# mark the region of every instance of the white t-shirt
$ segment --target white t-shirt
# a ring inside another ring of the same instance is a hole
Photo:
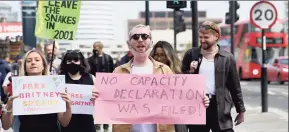
[[[215,85],[215,70],[214,61],[210,61],[203,57],[202,62],[200,66],[199,74],[204,75],[206,78],[206,93],[211,95],[215,95],[215,90],[216,92]]]
[[[153,74],[153,69],[154,71],[153,64],[150,60],[149,63],[144,66],[136,66],[132,65],[131,68],[131,74]],[[134,124],[133,123],[131,132],[157,132],[157,125],[155,124]]]
[[[150,60],[150,62],[144,66],[139,67],[141,66],[134,66],[132,63],[131,70],[131,74],[153,74],[153,64]]]
[[[9,82],[9,77],[12,76],[12,72],[11,72],[7,73],[7,74],[3,82],[2,87],[5,87],[3,86],[7,87],[7,85],[8,85],[10,81]]]

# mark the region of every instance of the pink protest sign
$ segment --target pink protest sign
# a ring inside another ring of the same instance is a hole
[[[96,81],[95,85],[99,90],[99,97],[96,101],[95,106],[95,111],[94,115],[95,123],[102,124],[144,124],[148,123],[165,124],[205,124],[206,120],[206,109],[203,103],[203,98],[205,95],[205,78],[200,75],[185,74],[165,75],[141,75],[125,74],[103,73],[96,73]]]

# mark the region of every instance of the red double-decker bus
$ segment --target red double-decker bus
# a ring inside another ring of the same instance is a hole
[[[262,51],[262,45],[261,30],[252,25],[249,20],[246,21],[241,21],[236,23],[234,27],[235,32],[234,41],[236,65],[241,79],[261,79]],[[284,56],[288,45],[288,39],[287,41],[288,34],[284,32],[285,28],[284,29],[284,24],[285,20],[277,20],[276,24],[270,29],[266,30],[265,37],[266,35],[266,42],[267,46],[266,53],[266,62],[279,56]],[[219,43],[221,47],[230,52],[231,43],[230,32],[230,25],[224,24],[220,24],[221,30],[221,37]]]

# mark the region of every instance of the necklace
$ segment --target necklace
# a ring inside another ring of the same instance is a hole
[[[218,49],[214,51],[207,51],[202,49],[202,52],[206,54],[213,54],[218,52]]]

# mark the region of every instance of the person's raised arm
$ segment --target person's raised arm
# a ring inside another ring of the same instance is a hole
[[[4,113],[3,112],[1,120],[2,122],[2,126],[4,130],[7,130],[12,126],[13,122],[13,118],[14,120],[12,111],[13,109],[13,100],[19,97],[20,96],[10,96],[8,100],[6,106],[5,104]]]
[[[66,112],[62,113],[58,113],[58,119],[60,123],[63,127],[66,127],[70,122],[72,116],[71,107],[69,95],[66,93],[61,93],[62,100],[63,99],[66,103]]]

